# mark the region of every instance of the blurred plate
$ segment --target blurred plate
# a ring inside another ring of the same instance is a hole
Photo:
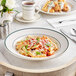
[[[22,18],[22,13],[20,13],[22,12],[18,13],[15,15],[15,19],[20,22],[27,23],[35,22],[39,20],[40,19],[40,15],[36,13],[35,14],[35,18],[32,20],[26,20]]]
[[[76,4],[75,0],[67,0],[67,2],[69,5],[68,4],[69,8],[69,11],[67,12],[57,12],[53,13],[45,12],[41,10],[42,7],[46,2],[48,0],[40,0],[42,1],[39,0],[37,1],[36,2],[36,6],[37,4],[36,10],[40,10],[40,12],[45,13],[43,14],[56,15],[64,15],[71,14],[76,12]]]

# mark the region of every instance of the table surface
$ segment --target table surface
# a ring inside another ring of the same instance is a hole
[[[1,50],[0,55],[0,62],[2,62],[14,65],[15,66],[17,66],[21,68],[25,69],[25,71],[33,72],[42,72],[46,71],[46,72],[50,71],[54,71],[68,66],[75,62],[76,60],[76,44],[69,39],[68,38],[69,42],[69,47],[66,51],[65,53],[58,57],[54,59],[50,60],[48,64],[52,64],[50,66],[50,67],[47,65],[45,68],[43,64],[45,64],[45,61],[44,63],[40,63],[39,62],[40,66],[38,66],[38,68],[35,66],[34,67],[32,63],[31,65],[33,66],[30,68],[29,69],[27,65],[22,65],[23,66],[19,65],[21,64],[17,65],[19,62],[20,61],[16,62],[13,62],[13,64],[11,58],[9,62],[8,56],[7,58],[5,55],[6,50],[2,39],[0,42],[0,52]],[[53,16],[47,15],[40,13],[41,17],[41,19],[34,23],[23,23],[19,22],[14,19],[13,23],[10,25],[10,33],[16,30],[23,29],[24,28],[39,27],[53,29],[58,31],[62,28],[68,32],[69,32],[71,28],[76,28],[76,23],[75,23],[72,25],[70,25],[62,27],[54,28],[50,25],[47,23],[46,19],[51,19],[57,17],[62,17],[60,16]],[[76,14],[72,14],[74,15],[68,15],[71,16],[76,16]],[[35,63],[36,66],[38,64]],[[29,62],[25,63],[27,64]],[[12,59],[14,59],[13,57]],[[48,62],[47,60],[46,62]],[[32,68],[32,71],[31,70]]]

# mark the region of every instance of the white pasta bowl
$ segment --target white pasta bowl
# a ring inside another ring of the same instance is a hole
[[[12,55],[22,59],[31,60],[39,61],[40,60],[46,60],[55,58],[59,56],[64,53],[67,49],[69,45],[69,43],[66,37],[62,34],[56,31],[51,29],[41,28],[24,28],[26,29],[21,29],[11,33],[11,34],[8,35],[4,42],[5,46],[6,47],[8,52],[12,54]],[[56,51],[54,55],[47,57],[35,58],[24,56],[18,53],[15,48],[16,43],[20,40],[21,40],[27,36],[29,35],[39,35],[37,36],[45,35],[49,37],[54,40],[57,44],[59,49]]]

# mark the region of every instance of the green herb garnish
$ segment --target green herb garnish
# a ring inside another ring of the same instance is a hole
[[[25,46],[23,45],[21,48],[23,48]]]
[[[32,48],[33,49],[38,47],[39,46],[35,44]]]
[[[36,40],[40,40],[39,36],[38,38],[37,36]]]
[[[33,45],[36,46],[36,44]]]
[[[45,45],[50,47],[52,45],[48,43]]]
[[[36,51],[36,55],[41,55],[41,52]]]
[[[28,53],[29,53],[26,48],[25,47],[25,52]]]
[[[25,47],[27,50],[28,46],[28,45],[26,45]]]
[[[62,2],[57,3],[60,5],[61,3]]]
[[[38,36],[36,39],[37,41],[37,45],[39,43],[40,39]]]
[[[39,39],[36,43],[38,44],[39,43]]]
[[[25,47],[24,45],[23,49],[24,49],[26,53],[29,53]]]

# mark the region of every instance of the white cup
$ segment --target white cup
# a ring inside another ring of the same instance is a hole
[[[35,2],[31,1],[23,1],[22,4],[22,15],[23,19],[27,20],[31,20],[35,18]]]

